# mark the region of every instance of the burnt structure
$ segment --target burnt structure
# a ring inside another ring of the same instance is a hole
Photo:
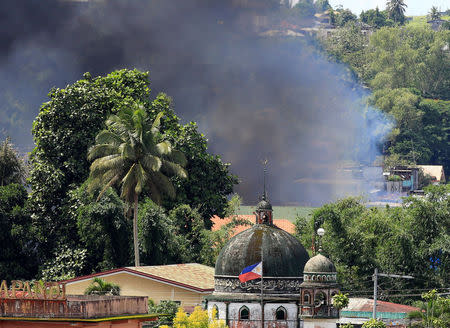
[[[218,319],[223,319],[230,328],[251,328],[255,327],[273,328],[277,327],[298,328],[303,326],[302,314],[315,321],[313,327],[323,327],[318,325],[317,318],[329,318],[335,324],[336,310],[331,307],[329,301],[333,293],[337,292],[336,275],[333,265],[322,259],[324,255],[317,255],[311,259],[302,244],[293,236],[273,225],[273,214],[272,207],[264,193],[261,201],[257,206],[255,213],[255,224],[250,228],[234,236],[223,248],[218,257],[215,268],[215,288],[213,294],[206,298],[208,310],[212,312],[215,308]],[[263,278],[240,283],[238,276],[245,267],[263,261]],[[326,302],[315,303],[316,298],[323,297],[322,292],[326,297]],[[311,295],[307,304],[303,302],[304,295]],[[330,269],[325,272],[326,263]],[[310,283],[314,278],[314,283]]]

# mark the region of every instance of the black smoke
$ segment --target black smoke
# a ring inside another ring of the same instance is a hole
[[[347,163],[371,163],[377,154],[376,144],[385,133],[386,121],[375,111],[365,108],[361,101],[365,93],[346,68],[328,61],[311,47],[312,40],[306,37],[290,38],[261,37],[252,32],[250,24],[242,24],[242,17],[251,16],[251,12],[233,7],[230,0],[93,0],[85,2],[54,0],[22,0],[1,2],[0,57],[0,133],[7,134],[25,151],[31,150],[33,144],[30,132],[32,121],[51,86],[62,87],[80,78],[83,72],[90,71],[93,76],[106,74],[115,69],[134,68],[150,71],[153,94],[163,90],[174,99],[175,110],[185,122],[195,120],[210,139],[210,151],[221,155],[225,162],[232,162],[232,171],[242,179],[236,190],[248,204],[254,203],[262,190],[262,159],[269,159],[269,194],[273,204],[320,204],[355,189],[355,181],[341,174],[339,168]]]

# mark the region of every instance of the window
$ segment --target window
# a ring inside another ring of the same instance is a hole
[[[239,311],[239,320],[249,320],[250,314],[249,309],[245,306],[243,306]]]
[[[308,292],[304,292],[303,301],[304,304],[310,304],[310,294]]]
[[[214,305],[212,309],[213,309],[214,318],[217,319],[219,318],[219,310],[217,306],[218,305]]]
[[[284,307],[280,306],[276,311],[276,320],[286,320],[286,309]]]

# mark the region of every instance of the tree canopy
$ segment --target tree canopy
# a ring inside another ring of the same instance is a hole
[[[189,174],[187,179],[172,177],[170,181],[176,191],[176,198],[161,197],[162,204],[167,211],[183,204],[187,204],[198,210],[206,226],[211,227],[210,217],[216,214],[221,216],[227,205],[227,195],[231,193],[237,181],[236,177],[230,174],[228,164],[223,163],[219,157],[208,152],[206,137],[199,132],[195,123],[181,124],[172,107],[171,98],[161,93],[151,100],[148,73],[123,69],[95,79],[88,73],[80,80],[62,89],[52,89],[49,95],[49,101],[43,104],[33,126],[33,130],[36,146],[31,155],[31,181],[30,210],[33,215],[33,228],[39,245],[40,259],[44,262],[51,259],[55,251],[62,245],[76,248],[80,245],[87,250],[84,270],[107,268],[118,264],[129,265],[124,252],[111,245],[110,241],[119,231],[123,232],[131,227],[122,223],[116,229],[105,222],[113,215],[123,210],[127,205],[118,200],[116,194],[107,192],[110,205],[102,201],[95,205],[95,198],[82,196],[86,191],[77,190],[89,177],[88,149],[95,144],[95,137],[107,127],[107,119],[112,115],[119,116],[123,109],[141,106],[145,109],[146,120],[153,122],[160,114],[160,132],[157,144],[164,141],[165,145],[184,153],[188,163],[185,169]],[[107,238],[99,242],[102,250],[97,255],[93,249],[94,245],[83,236],[83,231],[89,235],[104,234],[103,229],[107,229]],[[158,196],[150,188],[142,188],[141,199]],[[90,230],[85,226],[89,221],[97,228]],[[120,245],[128,245],[129,240],[123,239]],[[89,215],[83,219],[77,210]],[[119,215],[116,223],[123,222]],[[117,260],[112,259],[113,254],[118,255]],[[102,261],[95,263],[88,262],[100,260],[99,255]]]
[[[322,241],[323,250],[336,265],[339,279],[344,291],[349,292],[351,296],[358,296],[361,290],[370,289],[373,283],[370,278],[377,267],[381,272],[413,275],[414,280],[394,279],[387,278],[383,283],[383,297],[392,301],[398,301],[402,299],[394,290],[404,290],[403,294],[419,289],[445,288],[449,284],[450,244],[450,185],[429,186],[423,198],[410,197],[405,200],[403,208],[368,208],[357,198],[347,198],[324,206],[314,211],[311,222],[301,217],[297,222],[298,235],[304,245],[312,245],[312,236],[319,227],[323,227],[326,232]]]

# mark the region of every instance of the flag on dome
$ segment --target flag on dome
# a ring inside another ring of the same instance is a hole
[[[259,278],[261,278],[262,274],[262,261],[258,263],[254,264],[247,267],[243,269],[241,273],[239,275],[239,279],[241,283],[251,280]]]

